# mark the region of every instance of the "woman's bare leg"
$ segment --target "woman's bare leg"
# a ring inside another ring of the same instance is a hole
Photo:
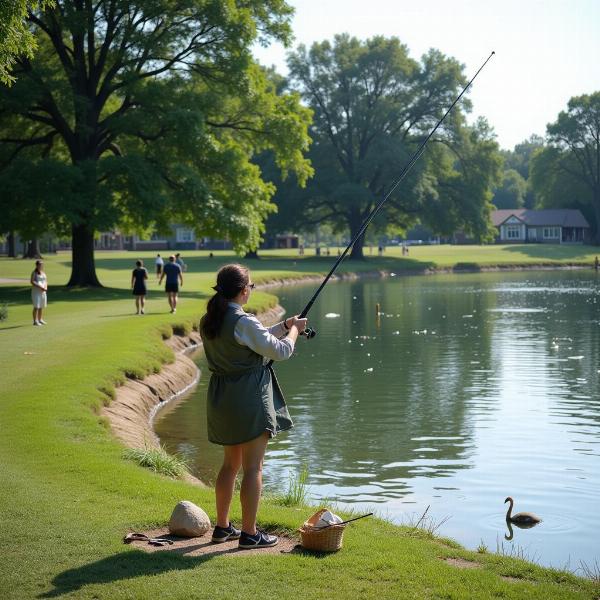
[[[235,484],[236,477],[242,462],[242,445],[234,445],[232,446],[224,446],[224,454],[223,463],[218,475],[215,487],[217,516],[217,525],[221,527],[227,527],[229,524],[229,512]]]
[[[267,431],[264,434],[247,443],[241,445],[242,451],[242,456],[243,478],[240,493],[240,497],[242,508],[242,530],[246,533],[256,535],[256,519],[262,488],[262,471],[263,461],[269,437]]]

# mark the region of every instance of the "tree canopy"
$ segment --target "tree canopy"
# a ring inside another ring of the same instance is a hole
[[[416,148],[435,124],[466,82],[459,62],[431,49],[419,62],[410,58],[407,48],[396,38],[374,37],[363,42],[344,33],[335,37],[333,42],[314,43],[310,49],[301,45],[288,58],[291,86],[300,92],[315,114],[311,134],[314,142],[309,155],[316,174],[305,189],[292,194],[295,205],[303,211],[303,220],[312,223],[326,221],[354,236],[373,207],[385,195]],[[384,212],[374,222],[375,227],[407,227],[419,219],[430,225],[439,233],[451,233],[459,227],[479,238],[488,235],[491,188],[499,174],[501,160],[492,133],[483,121],[468,128],[463,112],[469,105],[468,99],[451,113],[423,157],[389,199]],[[353,247],[352,258],[362,258],[362,239]]]
[[[569,100],[567,110],[560,113],[556,121],[547,126],[547,136],[548,146],[534,155],[532,163],[532,186],[542,205],[547,207],[568,206],[581,209],[591,222],[595,235],[596,243],[600,245],[600,91],[591,94],[574,97]]]
[[[292,171],[302,184],[313,171],[304,155],[309,143],[310,110],[301,105],[298,93],[278,94],[273,76],[252,61],[249,47],[256,41],[289,43],[291,8],[282,0],[249,0],[240,4],[213,0],[114,0],[76,1],[56,0],[55,6],[30,12],[28,18],[41,50],[36,57],[20,56],[12,73],[18,77],[11,89],[0,90],[0,187],[12,182],[12,196],[43,208],[54,228],[72,235],[73,263],[70,285],[98,285],[93,258],[93,233],[122,224],[163,229],[176,220],[194,227],[200,235],[228,237],[239,251],[258,246],[265,218],[272,209],[273,184],[263,181],[259,167],[250,160],[256,153],[271,150],[282,176]],[[61,186],[47,185],[44,194],[32,194],[30,183],[14,178],[27,167],[31,172],[60,174]]]
[[[503,209],[520,208],[524,206],[524,200],[527,190],[527,182],[519,172],[514,169],[506,169],[503,174],[502,183],[495,191],[492,200],[493,205],[498,209]]]

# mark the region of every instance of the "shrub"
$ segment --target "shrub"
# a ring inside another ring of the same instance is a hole
[[[6,304],[2,304],[1,306],[0,304],[0,322],[4,321],[8,319],[8,307]]]

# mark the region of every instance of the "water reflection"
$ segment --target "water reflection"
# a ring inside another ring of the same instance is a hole
[[[509,533],[505,533],[504,538],[507,541],[511,541],[514,535],[513,526],[522,529],[530,529],[536,526],[539,523],[512,523],[510,520],[506,519],[506,526]]]
[[[600,327],[598,279],[583,273],[554,272],[397,278],[384,281],[342,282],[328,287],[311,312],[311,323],[320,333],[314,340],[298,342],[296,358],[276,366],[297,427],[269,445],[264,479],[272,489],[286,489],[289,473],[308,465],[313,499],[327,498],[356,506],[377,504],[384,513],[402,522],[409,504],[430,505],[432,515],[452,515],[442,533],[475,548],[483,539],[493,548],[496,536],[503,529],[504,514],[496,511],[497,501],[508,489],[545,517],[544,527],[526,533],[543,563],[563,566],[568,559],[596,557],[600,518],[595,506],[600,493],[600,393]],[[220,450],[206,442],[204,406],[207,381],[205,377],[192,398],[168,410],[157,429],[168,448],[185,453],[201,478],[212,481],[220,459]],[[283,303],[292,312],[303,306],[313,287],[286,288]],[[576,516],[566,522],[561,509],[569,505]],[[546,537],[560,534],[561,544],[547,544]],[[341,318],[324,318],[327,313],[339,313]]]

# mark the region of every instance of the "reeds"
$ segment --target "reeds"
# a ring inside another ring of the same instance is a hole
[[[188,468],[187,461],[182,457],[177,455],[169,454],[162,445],[158,448],[130,449],[126,449],[123,454],[123,458],[137,462],[141,466],[148,468],[158,473],[174,478],[178,478],[188,473]]]

